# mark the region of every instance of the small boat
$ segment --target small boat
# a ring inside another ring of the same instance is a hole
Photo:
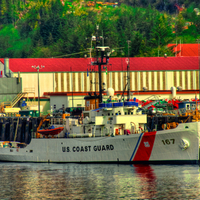
[[[41,135],[47,136],[52,135],[53,136],[59,134],[62,130],[63,132],[64,127],[58,127],[56,128],[52,127],[47,128],[49,129],[44,129],[38,130],[38,133],[43,134]]]

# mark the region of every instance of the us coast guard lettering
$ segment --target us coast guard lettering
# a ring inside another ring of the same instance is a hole
[[[102,145],[92,146],[94,147],[90,146],[75,146],[71,147],[67,146],[68,147],[62,147],[62,152],[84,152],[99,151],[107,151],[114,150],[114,146],[111,144],[109,145]]]

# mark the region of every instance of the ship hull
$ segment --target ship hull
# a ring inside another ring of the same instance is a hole
[[[24,148],[0,148],[0,161],[23,162],[43,162],[68,163],[72,162],[79,163],[103,163],[107,162],[118,163],[192,163],[199,163],[199,138],[200,122],[194,122],[192,123],[180,124],[177,128],[168,130],[158,131],[138,134],[122,135],[111,137],[71,138],[38,138],[40,139],[33,138],[30,143]]]

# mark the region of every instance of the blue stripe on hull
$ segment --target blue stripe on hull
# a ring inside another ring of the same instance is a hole
[[[133,157],[134,156],[139,144],[144,133],[141,133],[138,140],[135,148],[131,157],[129,161],[132,161]]]

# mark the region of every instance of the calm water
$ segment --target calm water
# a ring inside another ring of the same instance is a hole
[[[41,164],[9,163],[0,163],[0,199],[66,199],[148,199],[200,199],[200,167],[197,165],[132,165],[102,164]]]

